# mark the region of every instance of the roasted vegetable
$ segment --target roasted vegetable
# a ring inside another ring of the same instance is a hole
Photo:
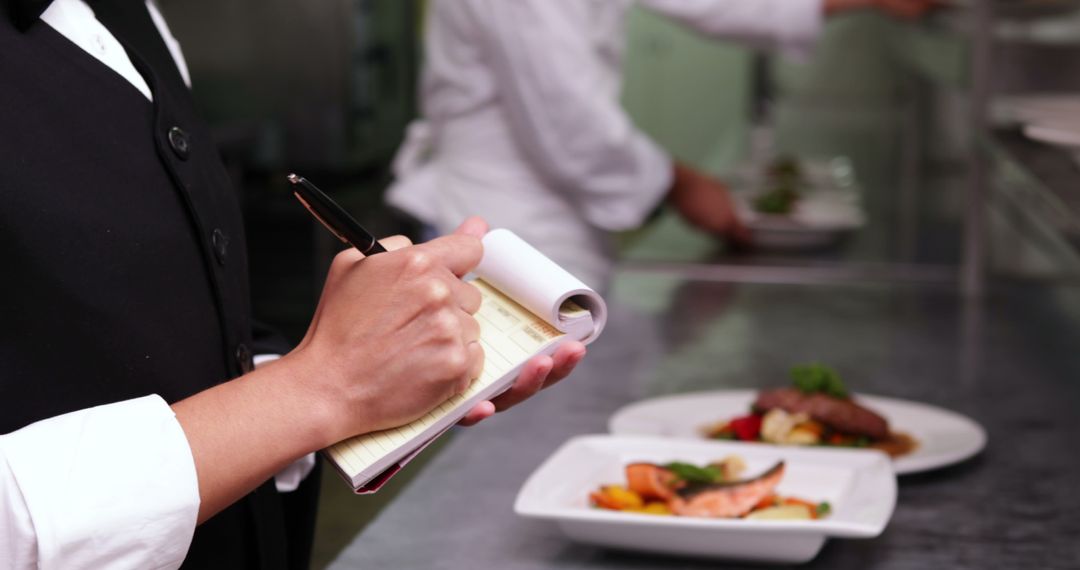
[[[756,441],[760,436],[762,424],[762,416],[755,414],[749,414],[749,415],[733,419],[728,424],[738,440],[745,441]]]
[[[590,498],[595,506],[606,509],[615,510],[622,510],[641,509],[644,505],[644,501],[641,496],[625,487],[618,485],[608,485],[600,488],[599,492],[594,492],[590,494]]]

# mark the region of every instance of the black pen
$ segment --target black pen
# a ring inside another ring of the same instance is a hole
[[[292,185],[294,195],[319,222],[342,241],[352,246],[365,255],[371,255],[388,251],[381,244],[339,205],[313,184],[304,178],[295,174],[289,174],[287,178]]]

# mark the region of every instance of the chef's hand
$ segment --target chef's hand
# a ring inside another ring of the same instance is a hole
[[[737,245],[746,244],[749,240],[749,232],[739,219],[731,196],[724,184],[690,167],[677,162],[674,166],[674,177],[669,199],[684,218],[690,223],[704,231],[726,237]]]
[[[887,14],[900,19],[913,20],[922,18],[929,12],[940,5],[939,0],[875,0],[876,7]]]
[[[460,421],[460,425],[468,426],[476,424],[497,412],[501,412],[530,398],[541,390],[554,384],[568,376],[585,356],[586,350],[582,343],[575,341],[568,341],[561,345],[552,356],[538,356],[527,362],[515,382],[510,389],[492,400],[479,403]],[[480,218],[469,218],[458,228],[457,233],[479,237],[484,236],[489,228]]]
[[[895,18],[906,20],[913,20],[921,18],[929,12],[940,5],[940,0],[825,0],[825,8],[826,14],[831,15],[853,10],[875,8]]]

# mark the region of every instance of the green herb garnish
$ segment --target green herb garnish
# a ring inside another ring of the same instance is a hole
[[[786,214],[791,213],[799,196],[791,184],[778,184],[778,185],[754,199],[753,204],[754,209],[760,212],[768,214]]]
[[[832,509],[830,503],[826,501],[818,504],[816,508],[816,517],[820,518],[824,517],[830,514]]]
[[[794,366],[789,373],[795,387],[806,394],[822,393],[839,398],[847,398],[849,394],[839,375],[832,368],[816,363]]]
[[[685,481],[693,483],[714,483],[721,482],[723,478],[722,472],[719,468],[712,466],[700,467],[692,464],[680,462],[673,462],[663,466],[664,468],[672,472],[679,478]]]

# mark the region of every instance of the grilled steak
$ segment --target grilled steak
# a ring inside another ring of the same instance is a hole
[[[889,428],[886,420],[876,413],[856,403],[851,399],[842,399],[820,393],[806,394],[795,388],[781,388],[761,391],[753,405],[754,410],[762,413],[778,408],[790,413],[805,412],[813,419],[841,433],[866,436],[872,439],[886,439],[889,435]]]

